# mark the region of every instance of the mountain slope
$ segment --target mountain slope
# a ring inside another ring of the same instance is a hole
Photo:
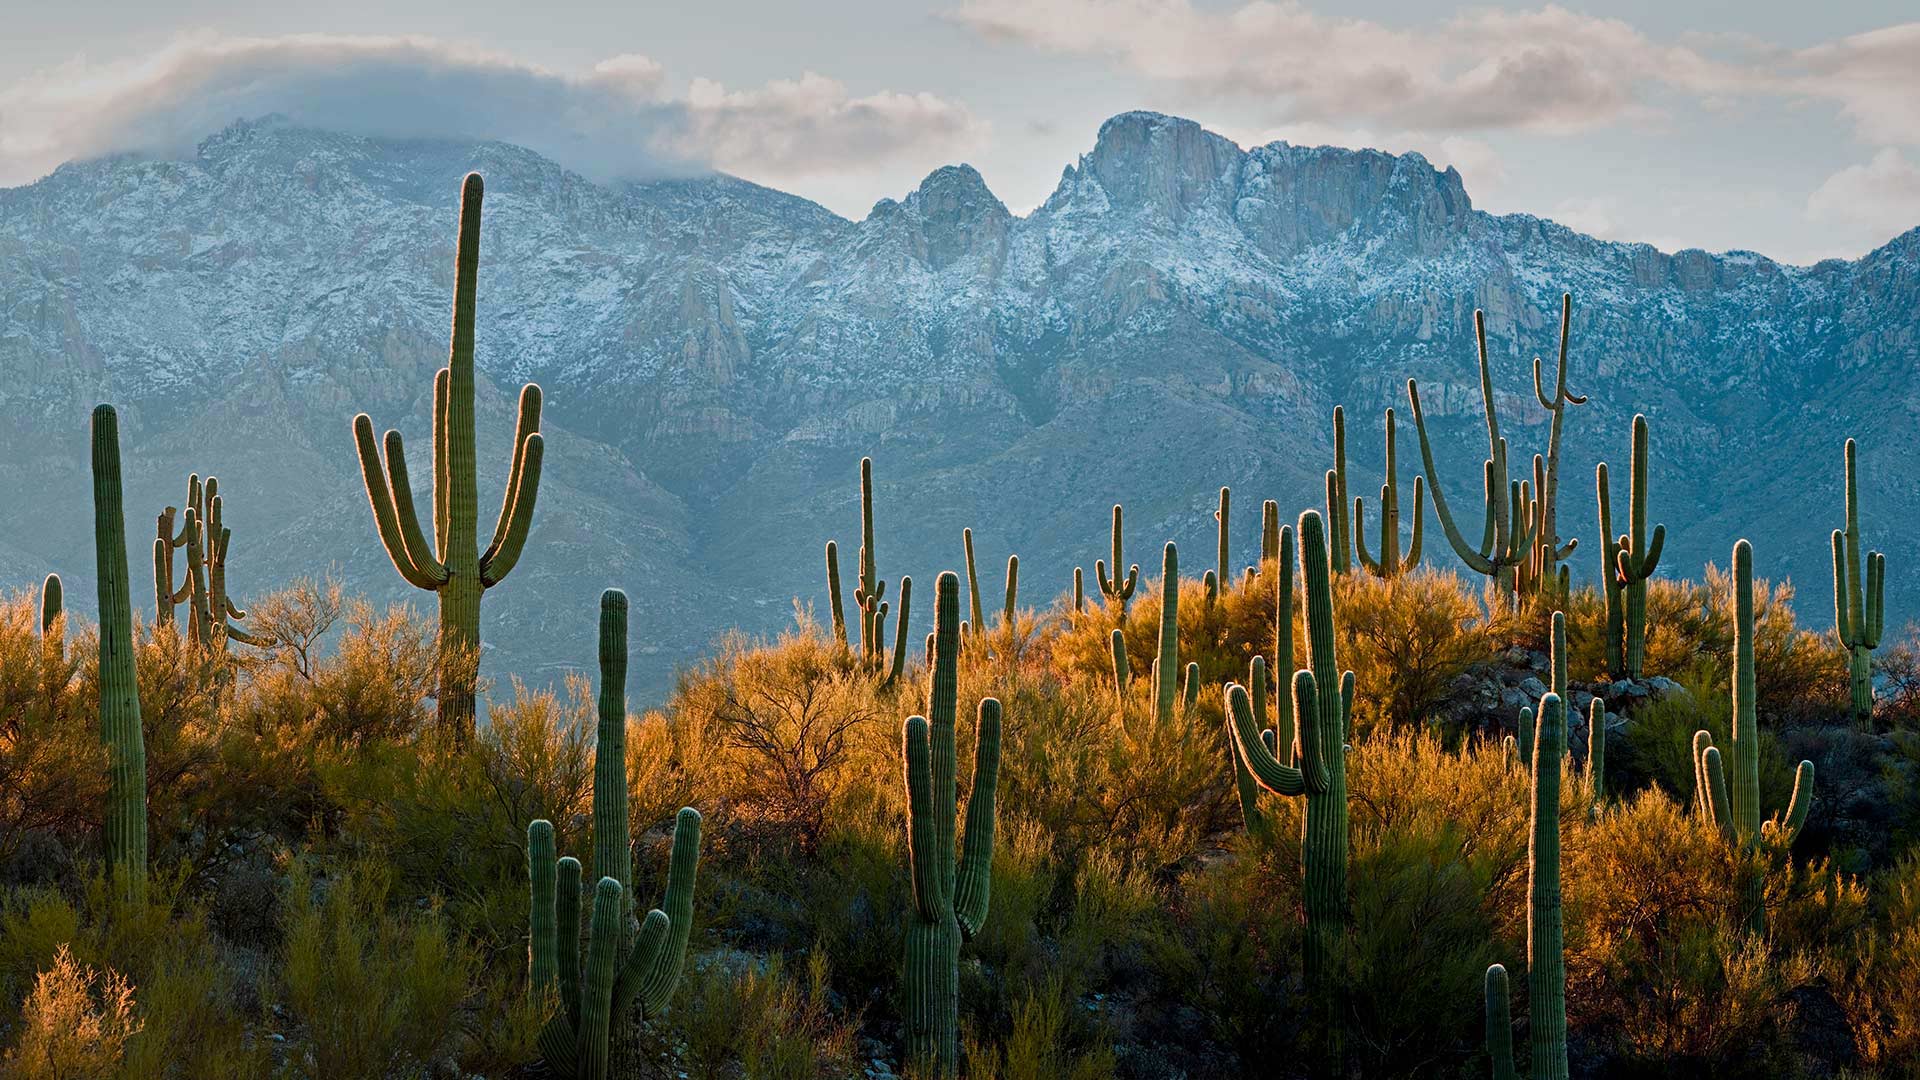
[[[1161,540],[1191,545],[1194,570],[1211,563],[1213,490],[1236,488],[1235,545],[1255,552],[1260,498],[1294,511],[1320,502],[1333,404],[1348,406],[1354,494],[1378,487],[1381,407],[1402,414],[1403,478],[1415,467],[1404,381],[1419,377],[1452,505],[1473,511],[1483,450],[1470,315],[1484,307],[1503,420],[1518,466],[1544,445],[1546,414],[1532,400],[1527,362],[1554,348],[1560,291],[1576,295],[1572,385],[1594,403],[1568,411],[1561,517],[1580,574],[1594,563],[1593,461],[1624,459],[1630,415],[1646,411],[1654,429],[1653,516],[1669,524],[1668,571],[1691,574],[1750,535],[1762,574],[1800,581],[1803,616],[1824,624],[1827,530],[1839,523],[1840,441],[1862,438],[1866,536],[1889,553],[1895,622],[1920,603],[1914,545],[1892,527],[1919,509],[1920,400],[1909,377],[1920,351],[1920,230],[1856,261],[1787,267],[1750,253],[1678,252],[1598,241],[1536,217],[1476,212],[1458,174],[1409,155],[1273,144],[1245,151],[1185,120],[1132,112],[1113,118],[1032,215],[1012,216],[970,166],[948,166],[856,223],[800,199],[727,177],[598,186],[524,150],[499,143],[369,140],[260,120],[206,140],[192,160],[80,162],[0,199],[0,451],[8,462],[0,495],[33,510],[0,523],[0,581],[24,584],[58,568],[76,597],[89,596],[84,417],[97,399],[122,405],[133,537],[195,470],[221,475],[235,532],[234,584],[242,594],[335,564],[356,589],[414,601],[380,553],[359,488],[346,422],[359,409],[425,448],[432,372],[444,359],[457,179],[471,167],[489,178],[479,309],[482,499],[498,497],[517,382],[535,378],[548,392],[549,468],[527,558],[483,608],[489,671],[537,677],[590,659],[594,593],[616,583],[635,596],[636,688],[651,698],[724,627],[772,630],[821,593],[821,544],[857,545],[856,460],[875,456],[883,577],[958,566],[960,528],[974,526],[989,582],[1009,550],[1021,552],[1026,600],[1045,601],[1105,549],[1106,507],[1129,504],[1129,557],[1151,568]],[[1428,550],[1453,563],[1436,531]]]

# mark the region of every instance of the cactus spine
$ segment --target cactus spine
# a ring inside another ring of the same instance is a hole
[[[1257,728],[1246,689],[1230,683],[1224,691],[1236,749],[1262,788],[1283,796],[1305,796],[1303,854],[1306,927],[1304,958],[1308,994],[1319,997],[1329,1008],[1329,1046],[1339,1045],[1333,963],[1346,927],[1348,826],[1345,743],[1353,686],[1352,672],[1339,673],[1334,652],[1334,613],[1326,530],[1319,514],[1310,510],[1299,519],[1300,569],[1305,582],[1308,668],[1293,675],[1294,718],[1298,725],[1298,765],[1283,764],[1267,749]],[[1276,743],[1282,743],[1284,733],[1276,731]]]
[[[98,675],[98,711],[108,770],[105,846],[108,866],[122,895],[135,901],[144,897],[147,875],[147,839],[145,755],[133,643],[133,619],[125,538],[120,455],[116,411],[103,403],[92,414],[91,449],[99,616]]]
[[[1637,679],[1642,675],[1645,651],[1647,582],[1657,568],[1664,541],[1664,525],[1655,525],[1649,538],[1647,522],[1649,439],[1648,425],[1644,416],[1636,414],[1633,421],[1630,478],[1630,533],[1617,538],[1616,572],[1624,600],[1624,641],[1622,651],[1623,671],[1628,678]]]
[[[558,989],[561,1006],[539,1032],[538,1045],[549,1066],[562,1077],[603,1080],[610,1074],[611,1034],[637,1002],[643,1017],[659,1013],[669,1001],[681,969],[691,926],[693,894],[698,867],[701,816],[689,806],[678,811],[664,907],[648,912],[636,935],[631,930],[631,855],[625,761],[627,634],[628,598],[618,590],[606,590],[601,599],[599,646],[601,681],[598,698],[599,727],[595,755],[593,807],[595,888],[584,978],[579,961],[580,864],[571,857],[556,860],[552,823],[538,819],[528,826],[528,860],[531,901],[529,963],[530,991],[539,997]]]
[[[1696,731],[1693,743],[1697,810],[1731,842],[1751,849],[1766,844],[1781,847],[1790,846],[1804,824],[1813,798],[1814,765],[1805,759],[1799,763],[1792,793],[1784,817],[1762,821],[1759,788],[1760,737],[1758,728],[1754,648],[1754,611],[1751,545],[1743,538],[1734,545],[1735,600],[1733,706],[1730,747],[1732,762],[1731,784],[1723,768],[1721,754],[1707,731]],[[1764,881],[1751,875],[1742,884],[1749,925],[1756,932],[1765,930]]]
[[[1571,583],[1563,577],[1561,562],[1570,556],[1577,546],[1577,539],[1569,539],[1562,546],[1557,529],[1557,499],[1561,444],[1566,406],[1586,404],[1587,397],[1574,394],[1568,387],[1568,351],[1571,317],[1571,293],[1563,293],[1555,392],[1551,397],[1545,392],[1540,357],[1533,359],[1533,380],[1536,399],[1551,415],[1548,448],[1544,461],[1536,454],[1532,515],[1533,548],[1525,574],[1533,592],[1551,588],[1563,596]]]
[[[396,429],[386,432],[384,451],[375,441],[371,418],[363,412],[354,418],[353,429],[363,478],[380,539],[403,580],[438,596],[442,665],[437,711],[442,729],[459,741],[470,738],[474,730],[481,594],[504,580],[522,555],[537,496],[544,450],[539,428],[541,397],[538,385],[528,384],[521,390],[511,466],[501,511],[486,550],[479,549],[475,450],[474,363],[475,309],[484,184],[476,172],[464,179],[459,215],[452,331],[448,364],[436,374],[434,398],[434,543],[431,547],[419,524],[401,436]]]
[[[1566,746],[1565,702],[1550,690],[1540,701],[1531,770],[1529,851],[1528,956],[1531,1067],[1528,1075],[1535,1080],[1567,1080],[1569,1072],[1566,1038],[1565,969],[1560,874],[1559,797]],[[1511,1034],[1505,969],[1497,963],[1488,969],[1486,981],[1486,1040],[1495,1078],[1513,1076]]]
[[[1874,694],[1871,670],[1871,653],[1880,643],[1884,621],[1885,555],[1879,551],[1867,552],[1863,579],[1856,479],[1856,443],[1850,437],[1845,444],[1844,498],[1845,528],[1831,534],[1836,634],[1849,659],[1851,708],[1855,724],[1864,728],[1871,724]]]
[[[955,825],[957,810],[955,723],[957,709],[958,579],[945,571],[936,582],[936,619],[929,699],[930,718],[914,715],[903,725],[903,752],[909,804],[909,858],[914,902],[907,931],[904,985],[909,1053],[946,1077],[956,1074],[959,1054],[958,993],[958,955],[961,942],[979,932],[989,908],[995,796],[1000,752],[1001,707],[997,699],[984,698],[979,705],[973,775],[965,832],[956,864]]]
[[[1483,463],[1485,512],[1482,538],[1478,548],[1467,545],[1448,508],[1425,427],[1416,381],[1408,380],[1408,392],[1421,449],[1424,468],[1437,516],[1450,545],[1471,570],[1489,577],[1500,597],[1509,598],[1517,591],[1519,567],[1529,559],[1533,542],[1531,523],[1524,512],[1520,482],[1510,480],[1507,442],[1500,436],[1488,361],[1483,312],[1476,310],[1474,317],[1481,387],[1489,441],[1489,454]]]
[[[1136,589],[1139,567],[1132,563],[1122,581],[1120,569],[1123,558],[1122,531],[1122,507],[1116,503],[1112,509],[1111,530],[1111,577],[1107,568],[1109,564],[1096,559],[1096,582],[1102,594],[1110,605],[1117,605],[1119,621],[1125,622],[1128,604]]]
[[[1424,501],[1423,478],[1417,473],[1414,482],[1414,507],[1411,537],[1404,557],[1401,552],[1399,527],[1400,517],[1397,477],[1396,429],[1394,410],[1388,407],[1384,415],[1385,445],[1385,481],[1380,491],[1381,519],[1378,558],[1371,556],[1366,549],[1363,498],[1355,497],[1353,504],[1353,520],[1355,553],[1360,564],[1371,573],[1381,578],[1392,578],[1413,569],[1420,561],[1423,541],[1423,513]]]

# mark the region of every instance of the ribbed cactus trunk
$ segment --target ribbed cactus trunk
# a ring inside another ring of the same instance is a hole
[[[1162,597],[1156,655],[1152,670],[1155,700],[1155,722],[1164,724],[1172,720],[1179,691],[1178,632],[1179,569],[1176,545],[1169,541],[1164,547],[1161,583]]]
[[[1541,699],[1534,749],[1529,833],[1528,970],[1530,1014],[1531,1080],[1567,1080],[1569,1071],[1566,1037],[1565,975],[1560,866],[1559,800],[1566,741],[1565,704],[1560,695],[1550,692]]]
[[[1219,493],[1218,504],[1215,514],[1217,525],[1216,558],[1215,578],[1218,589],[1225,589],[1232,580],[1229,569],[1230,551],[1230,518],[1231,496],[1229,487],[1221,486]]]
[[[959,638],[959,584],[956,575],[945,571],[936,582],[936,617],[928,717],[912,716],[903,725],[903,753],[909,804],[909,850],[913,903],[906,933],[903,995],[909,1054],[941,1076],[955,1076],[959,1061],[958,958],[962,940],[976,934],[985,921],[989,905],[995,798],[999,760],[1001,711],[996,699],[982,699],[978,713],[973,779],[962,846],[956,863],[957,798],[955,732]]]
[[[1560,456],[1565,410],[1568,405],[1584,405],[1588,398],[1573,393],[1568,386],[1568,362],[1571,316],[1571,295],[1563,293],[1555,390],[1551,396],[1545,392],[1540,360],[1536,356],[1533,363],[1533,377],[1536,399],[1551,415],[1547,454],[1539,466],[1534,491],[1537,501],[1534,529],[1534,561],[1531,569],[1536,588],[1556,587],[1561,573],[1560,562],[1572,554],[1578,542],[1572,539],[1561,545],[1557,525],[1557,500]]]
[[[594,836],[594,874],[613,879],[626,889],[633,885],[626,756],[626,689],[628,658],[628,598],[620,589],[604,590],[600,603],[598,642],[600,682],[597,703],[598,722],[592,807]]]
[[[1619,568],[1621,547],[1612,526],[1610,503],[1610,483],[1607,463],[1596,464],[1596,488],[1601,556],[1598,583],[1604,602],[1603,652],[1606,671],[1615,678],[1624,675],[1625,583]]]
[[[1136,563],[1129,567],[1123,580],[1121,570],[1123,555],[1123,511],[1121,505],[1114,504],[1111,514],[1111,574],[1107,562],[1096,559],[1096,582],[1103,596],[1110,605],[1117,607],[1117,620],[1124,624],[1128,611],[1128,606],[1137,585],[1139,568]],[[969,554],[969,575],[971,578],[971,558]],[[976,621],[978,616],[976,603]]]
[[[1654,526],[1649,537],[1647,505],[1649,482],[1649,433],[1646,418],[1637,414],[1633,420],[1630,480],[1630,535],[1619,538],[1618,571],[1624,582],[1625,606],[1624,671],[1628,678],[1639,679],[1643,673],[1645,651],[1647,582],[1657,568],[1665,535],[1663,525]]]
[[[969,599],[970,625],[984,632],[985,626],[982,603],[976,566],[975,551],[971,528],[963,528],[963,547]]]
[[[843,649],[847,647],[848,641],[843,604],[837,547],[836,542],[828,541],[825,546],[826,571],[828,584],[831,625],[831,631],[838,646]]]
[[[1414,482],[1414,506],[1411,536],[1406,552],[1402,554],[1400,538],[1400,506],[1397,477],[1396,423],[1394,410],[1390,408],[1384,412],[1385,453],[1385,480],[1380,491],[1381,513],[1380,537],[1377,557],[1368,552],[1365,539],[1364,500],[1356,496],[1353,502],[1353,522],[1355,555],[1361,566],[1376,576],[1390,579],[1412,570],[1422,558],[1424,490],[1422,477],[1417,473]]]
[[[120,895],[135,901],[145,898],[147,873],[146,765],[133,642],[133,618],[125,536],[120,455],[116,412],[103,403],[92,414],[91,448],[99,615],[98,676],[98,711],[108,770],[105,842],[107,863]]]
[[[1346,429],[1343,406],[1336,406],[1333,411],[1332,422],[1335,462],[1327,477],[1327,520],[1331,553],[1331,568],[1334,573],[1344,574],[1350,570],[1352,545],[1349,539],[1349,512],[1350,508],[1346,448]]]
[[[1262,506],[1261,559],[1262,573],[1265,568],[1279,559],[1279,539],[1281,527],[1278,503],[1274,500],[1265,500]]]
[[[43,581],[39,617],[42,676],[42,695],[51,716],[58,711],[60,695],[68,680],[65,649],[65,626],[63,582],[57,573],[49,573]]]
[[[400,433],[390,430],[385,437],[384,471],[381,446],[375,441],[370,416],[356,415],[353,427],[364,482],[380,538],[398,572],[409,584],[438,594],[442,675],[437,695],[440,728],[459,742],[471,738],[475,724],[480,630],[480,602],[483,592],[506,578],[522,554],[537,496],[544,450],[539,428],[541,393],[535,384],[522,387],[508,484],[489,547],[483,552],[478,547],[478,499],[475,456],[475,314],[484,185],[476,172],[463,181],[457,240],[453,321],[448,364],[436,374],[434,397],[434,533],[431,545],[420,526]]]

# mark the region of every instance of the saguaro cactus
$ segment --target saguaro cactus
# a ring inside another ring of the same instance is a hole
[[[858,555],[857,580],[854,595],[855,605],[860,614],[861,656],[870,667],[878,667],[884,659],[883,623],[887,613],[887,605],[884,600],[887,583],[878,577],[873,508],[872,463],[870,458],[862,457],[860,464],[861,544]]]
[[[1007,566],[1005,584],[1005,599],[1002,614],[1002,626],[1010,634],[1014,628],[1017,612],[1017,598],[1019,561],[1017,555],[1009,555]]]
[[[478,498],[475,455],[474,354],[476,292],[484,185],[479,173],[469,173],[463,182],[456,251],[456,274],[449,362],[436,375],[434,390],[434,543],[431,547],[418,522],[401,433],[389,429],[384,438],[384,469],[371,418],[363,412],[354,418],[353,431],[364,481],[379,537],[401,577],[412,585],[437,594],[443,663],[438,698],[439,721],[443,729],[460,741],[471,737],[474,728],[481,594],[504,580],[522,555],[536,502],[544,450],[539,428],[541,397],[539,386],[529,383],[521,390],[512,461],[502,507],[489,544],[483,552],[478,543]]]
[[[836,642],[842,649],[846,648],[848,641],[842,596],[837,545],[834,541],[829,540],[825,546],[825,554],[832,632]]]
[[[173,532],[173,523],[180,510],[170,505],[158,516],[158,533],[154,546],[156,623],[172,623],[176,604],[188,603],[188,639],[196,647],[224,651],[229,639],[262,648],[274,645],[272,638],[251,633],[239,624],[248,614],[234,604],[227,587],[227,565],[232,533],[223,520],[224,500],[217,477],[208,476],[203,484],[197,473],[189,477],[189,494],[179,533]],[[185,548],[187,566],[177,590],[172,583],[175,548]]]
[[[1608,673],[1617,676],[1624,675],[1625,597],[1627,583],[1620,571],[1621,544],[1612,529],[1609,472],[1606,462],[1596,464],[1596,487],[1601,555],[1598,584],[1604,600],[1604,662]]]
[[[59,694],[66,684],[68,675],[64,647],[66,621],[63,606],[63,585],[58,573],[49,573],[43,581],[39,615],[43,695],[50,709],[57,706]]]
[[[1123,559],[1122,530],[1122,507],[1116,503],[1112,510],[1111,533],[1111,577],[1106,562],[1096,560],[1096,581],[1102,594],[1110,605],[1117,605],[1119,619],[1124,623],[1129,602],[1134,594],[1138,578],[1139,564],[1131,564],[1123,581],[1120,569]]]
[[[903,752],[909,803],[909,858],[914,900],[906,935],[904,990],[909,1052],[944,1076],[956,1074],[959,1054],[958,959],[960,944],[978,932],[988,915],[994,831],[994,804],[1000,753],[1001,706],[996,699],[984,698],[979,705],[973,775],[965,832],[956,864],[955,831],[957,808],[955,726],[957,707],[958,579],[946,571],[936,581],[936,617],[928,717],[909,717],[903,727]]]
[[[118,889],[130,900],[144,898],[147,874],[147,836],[145,754],[133,645],[133,619],[126,551],[119,442],[115,409],[102,403],[92,413],[91,446],[99,617],[98,674],[98,712],[107,760],[108,783],[104,833],[107,862]]]
[[[628,598],[617,589],[602,595],[599,638],[600,682],[593,804],[595,891],[583,979],[579,939],[580,865],[573,857],[556,859],[553,826],[538,819],[527,828],[530,891],[530,991],[538,996],[558,991],[560,1007],[539,1032],[538,1045],[547,1063],[560,1077],[605,1080],[611,1069],[611,1034],[636,1004],[645,1018],[664,1009],[677,983],[691,927],[693,895],[698,866],[701,816],[689,806],[678,811],[664,907],[648,912],[636,935],[631,928],[631,847],[625,755]]]
[[[1648,424],[1644,416],[1636,414],[1632,426],[1632,455],[1630,473],[1630,533],[1617,538],[1616,572],[1624,598],[1624,618],[1623,671],[1628,678],[1639,679],[1643,672],[1645,648],[1647,582],[1657,568],[1664,541],[1664,525],[1655,525],[1649,538],[1647,523],[1649,440]]]
[[[1331,568],[1333,573],[1342,574],[1349,572],[1351,564],[1350,526],[1348,517],[1349,495],[1346,449],[1346,430],[1343,407],[1335,406],[1332,416],[1332,423],[1335,458],[1334,468],[1327,473],[1327,496],[1329,540],[1331,551]]]
[[[1535,590],[1550,587],[1563,589],[1560,562],[1573,554],[1578,540],[1570,538],[1562,545],[1557,529],[1557,498],[1561,443],[1566,406],[1584,405],[1588,399],[1572,392],[1568,386],[1568,352],[1571,318],[1571,295],[1563,293],[1555,392],[1550,396],[1545,392],[1540,357],[1533,359],[1533,380],[1536,399],[1552,416],[1545,460],[1536,455],[1532,533],[1534,542],[1525,575]]]
[[[1163,552],[1163,570],[1161,580],[1162,599],[1156,654],[1151,669],[1155,706],[1154,716],[1156,723],[1166,723],[1174,717],[1175,702],[1183,693],[1178,657],[1178,625],[1179,579],[1177,547],[1173,542],[1167,542]]]
[[[1693,742],[1697,810],[1731,842],[1751,848],[1764,844],[1781,847],[1791,845],[1804,823],[1813,799],[1814,765],[1805,759],[1798,764],[1793,790],[1784,816],[1762,822],[1759,785],[1760,734],[1758,728],[1754,648],[1755,636],[1751,545],[1742,538],[1733,548],[1735,584],[1734,666],[1730,752],[1732,759],[1731,784],[1723,768],[1721,756],[1708,731],[1697,731]],[[1751,874],[1742,884],[1749,925],[1756,931],[1765,930],[1764,881]]]
[[[1355,551],[1359,564],[1378,577],[1392,578],[1415,567],[1421,558],[1423,539],[1423,518],[1424,496],[1422,475],[1416,474],[1413,495],[1414,507],[1411,537],[1404,556],[1401,551],[1399,526],[1400,514],[1397,477],[1396,427],[1394,410],[1388,407],[1384,415],[1385,445],[1385,481],[1380,491],[1381,519],[1378,558],[1371,556],[1366,549],[1363,498],[1355,497],[1353,504],[1353,520]]]
[[[1222,486],[1219,492],[1218,506],[1214,514],[1217,524],[1216,562],[1215,573],[1216,589],[1225,589],[1233,579],[1229,575],[1230,543],[1230,488]]]
[[[1870,725],[1874,698],[1871,670],[1871,652],[1879,646],[1884,624],[1885,556],[1878,550],[1866,553],[1863,579],[1856,479],[1856,443],[1850,437],[1845,444],[1844,502],[1846,527],[1831,534],[1834,581],[1835,627],[1837,636],[1849,659],[1851,707],[1855,724],[1864,727]]]
[[[1281,527],[1278,503],[1274,500],[1264,500],[1262,508],[1262,532],[1261,561],[1263,572],[1267,564],[1280,558],[1279,545]]]
[[[1483,464],[1485,510],[1482,540],[1477,548],[1468,544],[1449,511],[1425,426],[1416,381],[1408,380],[1408,392],[1421,449],[1424,468],[1438,519],[1451,546],[1472,571],[1488,576],[1495,586],[1497,595],[1510,596],[1518,589],[1518,569],[1529,558],[1533,543],[1532,527],[1523,511],[1519,482],[1510,480],[1507,443],[1499,431],[1488,360],[1483,312],[1474,313],[1482,393],[1490,452]]]
[[[1560,874],[1559,797],[1565,748],[1565,703],[1559,695],[1549,692],[1541,698],[1531,767],[1528,921],[1528,965],[1531,1066],[1528,1075],[1535,1080],[1567,1080],[1569,1072],[1566,1038],[1565,969]],[[1497,963],[1488,969],[1486,980],[1486,1040],[1495,1078],[1514,1076],[1506,971]]]
[[[969,596],[970,625],[984,633],[986,625],[984,618],[975,560],[973,537],[970,528],[963,528],[963,544]]]
[[[1255,721],[1246,689],[1229,683],[1224,692],[1236,750],[1263,789],[1285,796],[1303,796],[1306,800],[1302,849],[1306,924],[1304,959],[1308,993],[1328,1004],[1330,1043],[1338,1045],[1333,963],[1346,929],[1348,828],[1345,745],[1353,688],[1353,672],[1339,673],[1334,652],[1334,613],[1326,530],[1319,514],[1310,510],[1299,518],[1300,570],[1305,582],[1308,667],[1293,676],[1293,710],[1298,729],[1298,765],[1283,764],[1265,745]],[[1276,744],[1283,743],[1282,733],[1276,731]]]
[[[1282,765],[1292,766],[1295,758],[1294,747],[1295,729],[1294,704],[1290,691],[1270,695],[1276,712],[1272,726],[1268,727],[1267,708],[1269,697],[1268,665],[1264,657],[1256,654],[1248,668],[1251,712],[1269,753]],[[1294,628],[1293,563],[1295,555],[1294,529],[1290,524],[1277,531],[1274,538],[1275,646],[1273,670],[1281,672],[1294,668]],[[1259,785],[1239,751],[1233,730],[1234,718],[1229,712],[1224,718],[1227,728],[1227,741],[1243,816],[1251,833],[1265,835],[1265,819],[1258,807]]]
[[[1596,697],[1590,704],[1588,722],[1588,774],[1592,791],[1593,806],[1596,812],[1605,803],[1605,758],[1607,735],[1607,717],[1604,700]]]

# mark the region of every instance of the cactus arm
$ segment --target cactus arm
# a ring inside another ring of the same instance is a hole
[[[434,471],[433,506],[436,552],[443,560],[447,555],[447,534],[450,523],[450,513],[448,501],[450,487],[450,460],[447,442],[447,428],[449,417],[451,386],[451,370],[444,366],[436,371],[434,385],[433,467]]]
[[[536,997],[557,991],[557,935],[555,923],[556,858],[554,832],[551,822],[539,818],[528,825],[527,852],[530,889],[529,984],[531,993]]]
[[[1461,559],[1475,572],[1490,575],[1495,571],[1488,557],[1494,547],[1493,529],[1495,520],[1490,499],[1486,519],[1486,533],[1478,550],[1469,547],[1460,532],[1448,507],[1437,473],[1437,469],[1426,430],[1415,380],[1408,379],[1408,391],[1425,472],[1436,516],[1449,543]],[[1491,469],[1493,464],[1489,458],[1487,469]]]
[[[483,559],[483,563],[501,547],[517,508],[520,487],[524,476],[525,455],[529,438],[539,432],[542,394],[537,384],[529,383],[521,389],[515,433],[513,439],[513,453],[501,507],[493,534]]]
[[[612,1028],[612,1001],[617,952],[625,918],[626,899],[620,883],[611,877],[602,877],[596,885],[591,917],[588,960],[582,986],[581,1018],[578,1027],[579,1066],[578,1075],[584,1080],[607,1080],[610,1066],[609,1045]]]
[[[1305,775],[1301,769],[1280,762],[1262,739],[1246,690],[1237,683],[1229,683],[1224,690],[1229,733],[1236,758],[1263,789],[1287,796],[1304,795],[1308,789]]]
[[[1497,963],[1488,967],[1485,978],[1485,1046],[1491,1062],[1491,1080],[1515,1080],[1509,982],[1505,967]]]
[[[1803,759],[1796,768],[1795,781],[1789,803],[1783,818],[1777,822],[1770,822],[1783,843],[1792,844],[1803,827],[1811,806],[1815,776],[1814,764],[1810,761]]]
[[[615,980],[611,1002],[613,1016],[624,1016],[640,998],[640,992],[649,972],[661,962],[668,949],[672,933],[671,920],[663,910],[656,908],[646,913],[634,938],[633,947]],[[646,1005],[642,1000],[641,1017],[654,1014],[657,1008]]]
[[[1249,833],[1258,836],[1265,835],[1265,818],[1259,807],[1259,785],[1239,751],[1229,689],[1229,698],[1224,715],[1226,724],[1225,733],[1233,770],[1236,793],[1241,806],[1244,823]],[[1268,682],[1265,658],[1257,654],[1250,660],[1248,692],[1250,699],[1250,713],[1253,726],[1261,729],[1261,740],[1269,754],[1274,753],[1274,729],[1264,726],[1268,707]]]
[[[430,571],[438,562],[428,546],[417,517],[412,486],[408,475],[403,438],[398,430],[389,430],[385,437],[385,459],[388,477],[387,485],[394,507],[402,541],[409,559],[414,566]],[[218,536],[221,528],[216,521],[206,518],[210,536]],[[217,514],[220,502],[217,498],[212,501],[212,513]]]
[[[1294,640],[1294,583],[1296,548],[1294,527],[1290,524],[1280,529],[1275,587],[1275,641],[1274,670],[1276,684],[1291,677],[1286,673],[1296,670]],[[1273,695],[1275,708],[1275,755],[1280,763],[1291,766],[1295,760],[1296,722],[1292,695],[1288,687],[1276,686],[1282,691]]]
[[[1631,581],[1645,581],[1653,575],[1662,554],[1665,535],[1664,524],[1654,526],[1644,554],[1636,554],[1632,548],[1630,539],[1621,545],[1621,568],[1623,575]]]
[[[898,680],[904,669],[909,633],[911,589],[911,576],[903,576],[900,581],[899,598],[900,608],[896,626],[896,635],[888,672],[882,686],[891,686]]]
[[[1190,712],[1197,702],[1199,689],[1199,664],[1190,660],[1183,672],[1180,686],[1183,716]]]
[[[1357,560],[1362,567],[1376,576],[1384,577],[1388,575],[1384,569],[1380,560],[1374,557],[1368,552],[1365,539],[1366,531],[1364,519],[1364,497],[1355,497],[1353,503],[1353,518],[1354,552]],[[1383,512],[1381,545],[1382,559],[1385,555],[1387,540],[1386,531],[1386,516]],[[1384,507],[1387,497],[1386,490],[1383,486],[1381,498]]]
[[[666,933],[636,990],[645,1016],[658,1015],[671,998],[682,969],[692,926],[692,912],[700,852],[702,817],[693,807],[683,807],[677,814],[671,850],[668,881],[662,910],[667,920]]]
[[[914,901],[918,917],[927,921],[937,920],[946,908],[941,895],[945,876],[936,860],[937,841],[933,831],[936,812],[928,720],[915,714],[905,722],[903,736],[909,815],[909,863]]]
[[[520,558],[529,532],[540,481],[543,458],[543,436],[535,433],[528,436],[511,488],[514,496],[511,513],[507,516],[505,531],[498,548],[489,550],[481,559],[480,570],[483,585],[490,587],[505,579]]]
[[[836,544],[832,541],[827,541],[825,548],[826,569],[829,594],[832,632],[837,643],[843,648],[847,645],[846,629]]]
[[[571,1029],[577,1029],[580,1015],[580,920],[582,867],[576,858],[568,856],[556,860],[555,922],[556,935],[557,976],[563,1005]]]
[[[1878,647],[1884,630],[1884,617],[1885,555],[1880,552],[1871,552],[1868,557],[1866,606],[1867,634],[1864,643],[1869,649]]]
[[[1425,501],[1425,492],[1424,477],[1417,474],[1414,479],[1414,511],[1409,546],[1402,560],[1403,569],[1410,571],[1420,562],[1423,548],[1423,516]]]
[[[436,591],[447,579],[446,568],[437,562],[425,568],[414,562],[403,536],[396,512],[393,496],[381,468],[380,451],[375,441],[370,417],[363,413],[355,417],[353,427],[364,483],[381,541],[396,569],[408,583],[425,590]]]
[[[969,797],[955,899],[955,913],[964,939],[971,939],[985,923],[989,909],[992,860],[995,830],[996,796],[1001,742],[1001,703],[995,698],[983,698],[978,707],[973,777]]]

